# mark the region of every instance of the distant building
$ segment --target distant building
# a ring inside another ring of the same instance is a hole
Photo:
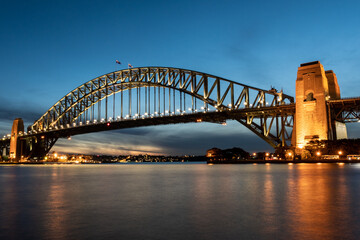
[[[206,155],[207,158],[216,159],[222,158],[223,157],[222,153],[224,152],[220,149],[216,148],[212,148],[212,149],[207,150]]]

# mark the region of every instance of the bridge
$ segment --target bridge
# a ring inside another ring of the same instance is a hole
[[[167,67],[143,67],[120,70],[100,76],[85,83],[71,91],[63,97],[30,126],[25,130],[21,118],[14,120],[11,134],[4,136],[0,141],[1,149],[15,161],[30,158],[42,158],[47,154],[59,138],[68,138],[75,135],[109,130],[147,126],[194,122],[209,122],[221,124],[226,124],[226,120],[235,120],[275,148],[284,147],[292,147],[300,149],[305,142],[314,139],[323,139],[324,131],[327,139],[337,139],[345,134],[338,129],[344,128],[343,124],[347,121],[354,121],[359,119],[360,98],[341,99],[336,77],[332,72],[324,71],[319,61],[300,65],[298,73],[296,96],[296,104],[293,97],[275,89],[265,90],[250,86],[209,74],[190,70]],[[309,115],[309,109],[320,116],[325,114],[326,130],[321,128],[320,135],[316,129],[303,131],[304,127],[304,115]],[[307,86],[298,86],[298,81]]]

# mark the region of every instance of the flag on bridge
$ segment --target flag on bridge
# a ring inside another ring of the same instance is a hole
[[[121,62],[117,60],[116,61],[117,64],[121,64]]]
[[[132,68],[134,67],[130,64],[128,64],[128,68]]]

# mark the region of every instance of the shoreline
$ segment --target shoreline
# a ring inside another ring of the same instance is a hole
[[[341,163],[346,164],[356,163],[360,163],[360,160],[336,159],[338,160],[318,160],[294,160],[293,161],[289,160],[253,160],[231,161],[197,161],[192,163],[214,164],[303,164],[301,163],[310,164],[337,164]],[[3,165],[92,165],[107,164],[105,165],[112,164],[124,165],[131,164],[154,164],[158,163],[162,164],[167,163],[176,163],[180,164],[185,163],[191,163],[193,162],[138,162],[120,163],[116,162],[112,163],[107,162],[103,163],[82,163],[60,162],[0,162],[0,166]]]
[[[3,165],[127,165],[146,164],[207,164],[207,162],[205,161],[188,161],[186,162],[109,162],[89,163],[83,163],[63,162],[0,162],[0,166]]]
[[[360,160],[352,160],[344,159],[328,160],[322,159],[318,160],[314,159],[315,160],[253,160],[233,161],[209,161],[206,163],[211,164],[290,164],[288,163],[297,164],[306,163],[310,164],[327,163],[333,163],[337,164],[338,163],[360,163]]]

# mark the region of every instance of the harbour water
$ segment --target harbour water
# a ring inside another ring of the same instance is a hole
[[[360,164],[325,164],[263,165],[209,165],[203,164],[115,164],[83,165],[64,165],[0,166],[0,239],[257,239],[360,239]]]

